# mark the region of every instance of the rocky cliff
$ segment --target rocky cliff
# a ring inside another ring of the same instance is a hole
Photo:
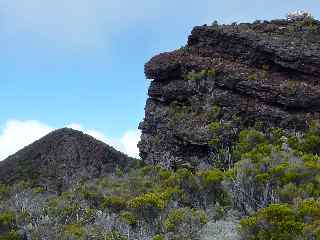
[[[185,47],[169,53],[164,53],[154,57],[145,65],[145,73],[147,78],[152,80],[148,93],[149,97],[145,109],[145,120],[139,125],[142,132],[142,138],[139,144],[140,154],[144,161],[151,164],[160,164],[166,167],[175,167],[181,164],[191,165],[200,167],[207,164],[211,164],[217,153],[215,146],[219,145],[226,149],[230,148],[241,128],[256,125],[263,129],[274,127],[278,127],[297,132],[305,130],[310,119],[319,118],[320,104],[320,22],[310,18],[297,21],[277,20],[260,22],[225,25],[200,26],[194,28]]]
[[[125,171],[133,161],[133,159],[86,134],[72,129],[64,128],[55,131],[21,150],[0,163],[0,183],[13,183],[24,180],[31,181],[37,185],[47,187],[51,190],[56,191],[63,191],[79,180],[83,180],[97,178],[116,171],[117,168]]]

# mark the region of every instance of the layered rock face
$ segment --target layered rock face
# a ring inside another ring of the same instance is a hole
[[[300,21],[277,20],[243,24],[204,26],[194,28],[186,46],[178,50],[168,53],[164,53],[154,57],[145,66],[145,73],[147,78],[152,80],[149,90],[149,96],[145,109],[145,120],[139,125],[142,132],[142,139],[139,144],[141,159],[150,164],[160,164],[166,167],[174,167],[180,164],[187,164],[200,167],[206,164],[210,164],[210,160],[215,153],[208,142],[216,137],[212,127],[212,123],[221,124],[215,129],[222,128],[223,146],[227,148],[231,146],[241,128],[258,125],[263,128],[279,127],[292,131],[304,131],[311,119],[319,118],[320,106],[320,22],[310,19],[305,19]]]
[[[49,190],[61,192],[80,180],[96,178],[103,176],[109,173],[114,173],[117,168],[125,171],[135,160],[120,152],[100,141],[90,136],[78,131],[72,129],[64,128],[55,131],[21,150],[0,163],[0,182],[9,184],[25,180],[32,181],[32,183],[47,187]]]

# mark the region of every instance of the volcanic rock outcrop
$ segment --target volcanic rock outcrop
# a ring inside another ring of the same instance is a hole
[[[16,153],[0,163],[0,182],[9,184],[25,180],[31,181],[35,185],[43,186],[53,191],[59,192],[64,190],[80,180],[84,180],[93,178],[97,178],[109,173],[114,173],[118,168],[125,172],[134,161],[134,159],[129,157],[100,141],[79,131],[71,129],[65,128],[54,131],[46,136]]]
[[[304,131],[311,119],[319,118],[320,106],[320,22],[311,18],[297,21],[278,20],[227,25],[200,26],[194,28],[186,46],[178,50],[153,57],[145,66],[145,73],[147,78],[152,80],[145,109],[145,120],[139,125],[143,135],[139,145],[141,158],[148,164],[160,164],[166,167],[174,167],[180,164],[186,164],[198,167],[204,164],[210,164],[210,158],[215,154],[209,142],[216,137],[214,130],[222,129],[222,143],[225,148],[230,147],[241,128],[257,125],[263,128],[278,127],[291,131]]]

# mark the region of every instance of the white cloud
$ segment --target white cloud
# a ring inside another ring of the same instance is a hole
[[[3,160],[10,155],[13,154],[22,148],[30,144],[57,128],[52,127],[38,121],[32,120],[28,121],[8,120],[5,124],[3,128],[0,132],[0,160]],[[106,136],[101,132],[97,130],[93,129],[88,129],[77,123],[68,124],[67,127],[84,132],[94,137],[99,140],[104,142],[114,147],[118,150],[123,152],[133,157],[138,157],[139,150],[138,152],[137,144],[140,138],[140,131],[136,130],[129,130],[122,135],[119,139],[114,138],[110,138]]]
[[[0,160],[4,159],[8,156],[14,153],[18,150],[38,139],[47,134],[54,129],[50,127],[37,121],[23,121],[25,122],[15,120],[7,121],[4,128],[0,134]]]

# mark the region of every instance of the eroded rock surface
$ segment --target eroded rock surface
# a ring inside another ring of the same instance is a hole
[[[150,164],[160,164],[167,167],[174,167],[180,164],[187,164],[199,167],[210,163],[210,159],[213,152],[208,143],[215,136],[209,129],[211,122],[218,122],[224,126],[224,146],[229,147],[240,129],[245,126],[251,126],[258,123],[263,127],[279,127],[292,131],[303,131],[307,126],[310,119],[319,118],[320,102],[320,24],[317,20],[308,20],[297,21],[277,20],[266,22],[256,22],[252,24],[238,24],[218,26],[202,26],[194,28],[185,47],[169,53],[164,53],[154,57],[145,65],[145,73],[147,78],[152,80],[148,93],[149,97],[145,109],[145,120],[139,125],[142,132],[142,139],[139,144],[141,159]]]

